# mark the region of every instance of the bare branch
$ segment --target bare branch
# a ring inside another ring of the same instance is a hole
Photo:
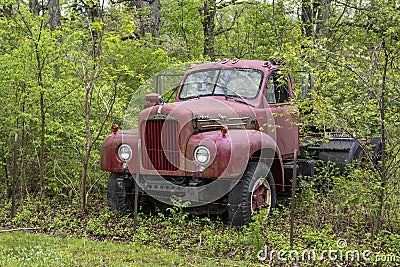
[[[40,230],[40,228],[16,228],[14,229],[6,229],[0,230],[0,233],[12,232],[17,231],[29,231]]]
[[[217,9],[221,9],[228,6],[233,5],[235,5],[247,3],[252,3],[247,0],[223,0],[219,2],[218,2],[216,6]]]
[[[215,36],[217,36],[221,34],[229,31],[233,29],[235,24],[237,20],[244,11],[243,7],[240,11],[235,11],[235,13],[230,25],[228,28],[223,28],[221,27],[215,31]]]
[[[374,172],[379,174],[380,177],[382,177],[382,173],[380,169],[378,168],[377,167],[372,156],[371,157],[371,153],[366,146],[359,141],[356,136],[353,135],[348,129],[344,129],[345,132],[355,141],[356,141],[363,151],[363,153],[367,156],[368,160],[370,163]]]
[[[374,89],[370,84],[368,80],[365,78],[359,73],[351,66],[347,63],[345,63],[344,66],[349,70],[354,73],[357,77],[359,77],[367,88],[369,88],[377,100],[379,98],[376,93]]]
[[[344,6],[342,7],[354,9],[360,11],[368,11],[369,9],[357,6],[356,6],[349,4],[349,1],[344,2],[346,3],[339,1],[332,1],[339,6]]]

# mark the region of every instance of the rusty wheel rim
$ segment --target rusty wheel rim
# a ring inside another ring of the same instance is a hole
[[[271,192],[270,187],[268,182],[265,178],[261,178],[257,180],[252,189],[251,198],[251,208],[252,212],[257,212],[261,210],[261,208],[267,208],[269,212],[271,201]]]

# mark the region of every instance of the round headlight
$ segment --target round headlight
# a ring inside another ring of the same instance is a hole
[[[194,157],[195,161],[199,164],[204,165],[208,163],[210,159],[210,152],[208,148],[204,146],[200,146],[196,148],[194,152]]]
[[[118,154],[119,158],[123,161],[129,161],[131,159],[132,155],[132,150],[130,146],[126,144],[122,144],[119,148],[118,150]]]

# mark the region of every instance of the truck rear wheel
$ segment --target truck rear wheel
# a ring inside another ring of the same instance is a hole
[[[129,179],[123,178],[123,174],[117,173],[111,173],[108,181],[107,192],[107,202],[110,209],[118,212],[122,214],[129,214],[133,212],[134,208],[134,187],[133,182]]]
[[[241,226],[247,224],[251,221],[251,217],[253,213],[261,210],[262,209],[267,209],[267,214],[271,213],[276,204],[276,191],[273,177],[267,165],[263,163],[250,162],[247,167],[241,179],[238,183],[228,195],[228,215],[230,223],[234,226]]]

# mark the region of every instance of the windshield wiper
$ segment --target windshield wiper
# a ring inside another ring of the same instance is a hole
[[[235,97],[234,101],[239,103],[246,104],[247,105],[255,108],[255,106],[251,104],[250,104],[245,101],[241,99],[236,99]]]
[[[248,106],[255,107],[254,105],[250,104],[243,100],[242,101],[242,97],[236,93],[235,92],[235,96],[233,96],[225,94],[225,99],[232,99],[236,102],[248,105]],[[235,98],[235,97],[239,97],[240,99]]]
[[[163,99],[167,93],[170,92],[170,93],[169,97],[168,98],[168,99],[164,102],[169,103],[169,101],[171,98],[171,97],[175,95],[180,85],[177,85],[177,86],[173,88],[173,89],[166,92],[162,95]],[[171,92],[169,91],[173,91]]]

